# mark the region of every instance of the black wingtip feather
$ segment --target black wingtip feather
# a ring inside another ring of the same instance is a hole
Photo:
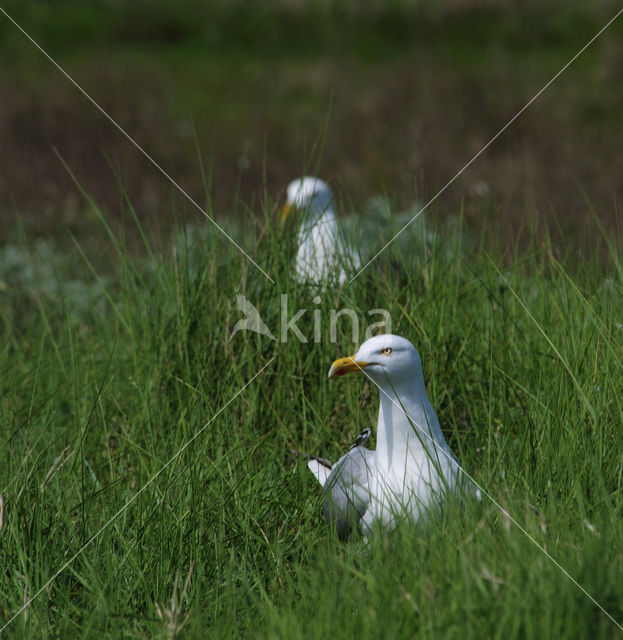
[[[371,429],[367,428],[362,431],[357,437],[355,441],[351,447],[351,450],[355,448],[360,446],[364,446],[368,441],[371,435]]]

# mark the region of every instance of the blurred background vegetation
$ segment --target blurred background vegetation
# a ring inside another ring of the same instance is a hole
[[[322,0],[202,1],[118,0],[60,1],[4,0],[1,6],[201,204],[210,207],[216,218],[254,220],[278,206],[286,183],[306,171],[327,178],[337,193],[341,211],[360,212],[371,199],[382,194],[403,210],[431,197],[618,11],[617,3],[606,0],[562,2],[458,0],[435,2]],[[617,201],[622,197],[623,146],[619,135],[623,121],[623,20],[617,20],[453,185],[425,215],[441,220],[464,211],[469,230],[514,243],[528,228],[550,226],[558,242],[594,248],[600,224],[609,232],[617,229]],[[66,167],[93,197],[114,228],[128,215],[122,191],[126,191],[143,223],[165,233],[177,215],[200,226],[205,220],[146,159],[73,87],[6,17],[0,14],[0,216],[2,241],[15,232],[17,222],[31,235],[74,235],[81,239],[102,230]]]

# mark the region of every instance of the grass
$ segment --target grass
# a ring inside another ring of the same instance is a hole
[[[0,398],[0,491],[5,501],[0,541],[0,623],[28,605],[6,630],[5,637],[364,638],[441,637],[480,638],[615,637],[620,629],[489,500],[464,512],[448,511],[425,534],[402,522],[392,536],[375,536],[367,550],[358,539],[341,545],[321,519],[319,486],[292,448],[336,458],[362,428],[376,423],[377,392],[356,376],[330,384],[325,375],[332,360],[353,350],[348,324],[341,324],[337,344],[329,344],[326,323],[320,343],[276,342],[249,333],[228,337],[239,316],[234,297],[243,292],[276,334],[280,325],[280,293],[289,292],[288,309],[308,308],[299,325],[305,336],[313,336],[313,309],[319,308],[324,322],[331,309],[353,307],[364,322],[370,309],[383,307],[391,312],[394,332],[411,338],[421,354],[429,393],[451,447],[467,471],[621,624],[623,620],[622,548],[623,402],[623,274],[615,238],[607,261],[566,256],[544,242],[510,258],[483,247],[460,226],[410,230],[351,286],[324,294],[319,305],[312,303],[313,292],[291,280],[292,234],[278,229],[265,213],[261,229],[230,229],[277,283],[273,286],[207,223],[200,231],[182,227],[173,239],[146,242],[146,258],[134,258],[100,218],[108,253],[96,256],[79,243],[68,253],[25,241],[0,255]],[[90,544],[50,583],[59,568],[86,544]],[[382,243],[377,230],[365,244]]]

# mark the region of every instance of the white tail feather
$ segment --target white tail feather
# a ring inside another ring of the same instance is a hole
[[[331,472],[331,467],[325,464],[316,458],[310,458],[308,461],[308,467],[317,479],[322,486],[324,487],[327,479]]]

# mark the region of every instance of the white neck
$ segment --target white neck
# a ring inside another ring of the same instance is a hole
[[[305,211],[303,219],[299,230],[309,233],[316,226],[321,227],[327,224],[334,224],[335,220],[335,215],[331,207],[311,207]]]
[[[428,399],[424,383],[411,381],[393,386],[387,382],[380,386],[380,404],[377,431],[377,467],[388,473],[391,467],[394,471],[406,468],[407,460],[416,460],[419,466],[432,457],[434,463],[437,458],[444,458],[440,462],[444,466],[446,455],[437,448],[443,449],[449,454],[449,449],[441,430],[437,417]]]

